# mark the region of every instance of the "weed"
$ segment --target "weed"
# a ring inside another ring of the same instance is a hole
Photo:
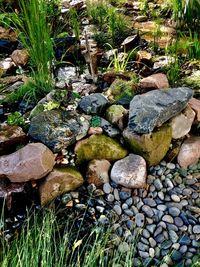
[[[176,57],[174,62],[173,63],[169,65],[167,72],[167,77],[169,81],[169,83],[171,86],[175,86],[177,82],[177,81],[180,77],[181,69],[181,67],[178,57]]]
[[[7,121],[8,125],[14,125],[23,126],[24,124],[24,119],[21,113],[16,111],[17,112],[11,113],[13,114],[8,115]]]
[[[148,0],[140,0],[140,2],[139,6],[141,14],[146,15],[148,14],[149,8],[148,4]]]
[[[70,24],[73,30],[73,32],[77,40],[81,39],[80,38],[80,19],[77,12],[75,8],[71,8],[69,14],[70,20]]]
[[[93,116],[90,121],[90,126],[93,127],[100,127],[101,123],[101,118],[98,116]]]

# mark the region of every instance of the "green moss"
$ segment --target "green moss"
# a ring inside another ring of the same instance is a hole
[[[123,158],[128,154],[127,150],[122,147],[119,143],[111,138],[104,135],[94,135],[84,140],[79,143],[75,149],[76,155],[77,155],[77,159],[76,163],[79,164],[84,163],[82,162],[88,161],[94,159],[106,159],[110,161],[118,160],[119,159]]]
[[[83,181],[83,178],[81,174],[76,168],[71,166],[66,166],[68,167],[58,167],[54,169],[60,172],[68,174],[77,178],[81,181]]]

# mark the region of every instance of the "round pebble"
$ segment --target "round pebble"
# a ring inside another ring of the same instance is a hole
[[[103,186],[103,190],[106,194],[110,194],[112,192],[112,188],[110,184],[109,183],[105,183]]]

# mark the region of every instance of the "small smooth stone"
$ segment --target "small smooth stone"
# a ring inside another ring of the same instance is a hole
[[[155,240],[151,237],[149,239],[150,246],[153,248],[156,247],[157,244]]]
[[[174,217],[176,217],[180,215],[180,210],[176,207],[170,207],[169,210],[169,214],[173,216]]]
[[[173,195],[172,193],[171,198],[174,202],[180,202],[180,197],[174,194]]]
[[[172,245],[172,241],[170,240],[164,240],[166,241],[162,242],[161,247],[161,249],[165,249],[165,250],[169,249]]]
[[[109,220],[105,215],[101,215],[98,220],[99,223],[103,225],[108,225],[109,224]]]
[[[124,204],[123,202],[122,207],[123,210],[128,209],[128,206],[125,202]]]
[[[165,239],[165,238],[163,234],[160,234],[155,237],[155,241],[158,243],[162,243]]]
[[[184,224],[182,219],[179,217],[175,217],[174,222],[177,227],[180,227],[184,225],[182,224]]]
[[[158,205],[157,204],[157,209],[161,211],[166,211],[167,210],[167,206],[162,204]]]
[[[131,194],[128,192],[124,191],[120,191],[119,194],[119,196],[121,200],[125,200],[129,198],[130,196],[131,198]]]
[[[104,185],[103,183],[103,190],[106,194],[110,194],[112,192],[112,188],[110,184],[109,183],[105,183]]]
[[[120,216],[122,214],[122,210],[120,206],[118,205],[114,205],[113,209],[116,213],[116,214]]]
[[[130,247],[127,242],[122,242],[120,245],[119,243],[118,250],[120,253],[125,253],[129,251],[130,249]]]
[[[115,198],[115,200],[119,201],[120,199],[118,189],[115,188],[113,193]]]
[[[146,215],[147,216],[150,218],[152,218],[154,214],[153,210],[148,206],[147,205],[143,205],[142,208],[142,210]]]
[[[136,213],[135,219],[136,225],[139,227],[143,227],[145,222],[145,218],[144,214],[140,213],[138,213],[137,215]]]
[[[187,251],[188,247],[186,245],[182,245],[184,246],[181,246],[179,250],[181,254],[185,254]]]
[[[161,233],[162,233],[163,229],[161,226],[157,228],[154,233],[154,237],[155,237]]]
[[[176,167],[176,165],[172,163],[167,163],[166,167],[171,170],[174,170]]]
[[[192,240],[192,246],[196,248],[199,248],[200,246],[200,241],[194,240]]]
[[[128,229],[132,230],[134,227],[134,222],[132,220],[128,220],[126,223],[126,224],[128,228]]]
[[[193,228],[193,233],[196,234],[200,234],[200,225],[195,225]]]
[[[182,184],[182,178],[180,176],[176,176],[174,179],[174,180],[176,183],[177,184]]]
[[[100,206],[96,206],[96,210],[101,213],[103,213],[105,209],[104,207]]]
[[[188,267],[192,265],[192,260],[190,259],[186,259],[185,264],[186,267]]]
[[[175,243],[172,245],[172,249],[177,250],[179,250],[180,246],[180,244],[179,243]]]
[[[183,207],[188,205],[188,201],[185,199],[183,199],[183,201],[182,199],[180,203]]]
[[[146,226],[147,230],[152,234],[153,234],[156,228],[156,224],[150,224]]]
[[[169,267],[168,264],[164,263],[163,263],[159,266],[162,267]]]
[[[152,258],[154,258],[155,254],[155,250],[152,248],[150,248],[149,251],[149,256]]]
[[[139,252],[140,257],[145,259],[149,257],[149,253],[148,252],[140,251]]]
[[[173,224],[167,223],[167,226],[168,230],[172,230],[176,232],[179,230],[177,226]]]
[[[161,183],[160,179],[157,178],[154,182],[154,184],[155,188],[159,191],[163,188],[162,181]]]
[[[141,242],[138,242],[137,245],[138,250],[143,251],[149,251],[149,246]]]
[[[173,219],[170,215],[164,215],[162,219],[163,222],[164,220],[164,222],[173,224],[174,220]]]
[[[146,239],[150,238],[150,234],[148,230],[147,229],[143,229],[142,235],[146,238],[148,238]]]
[[[114,198],[115,200],[114,195],[110,194],[109,194],[107,196],[107,201],[110,202],[114,202]]]
[[[190,238],[186,235],[185,235],[182,237],[181,238],[179,241],[179,244],[182,245],[189,245],[191,242]]]
[[[129,207],[130,206],[133,204],[133,200],[131,196],[130,198],[126,199],[126,203]]]
[[[162,200],[164,200],[164,194],[161,190],[161,192],[158,192],[158,197]]]
[[[135,215],[140,212],[138,211],[137,207],[133,206],[132,205],[130,209],[133,211],[134,215]]]
[[[156,207],[157,205],[155,201],[156,200],[154,200],[151,198],[147,198],[143,199],[144,204],[151,207]]]
[[[141,266],[141,262],[140,259],[134,257],[133,262],[133,266],[136,267],[140,267]]]
[[[172,242],[175,243],[178,241],[179,237],[176,233],[175,231],[171,230],[169,230],[169,236]]]
[[[171,257],[173,261],[178,262],[182,259],[182,254],[178,251],[174,250],[176,251],[173,251]]]
[[[192,194],[192,190],[189,188],[185,188],[184,190],[183,188],[182,194],[185,196],[190,196]]]
[[[125,209],[124,212],[125,214],[131,217],[135,216],[134,215],[134,213],[129,209]]]

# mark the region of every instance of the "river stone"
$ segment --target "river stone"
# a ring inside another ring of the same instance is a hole
[[[95,159],[89,162],[86,175],[87,181],[89,183],[95,184],[97,188],[102,186],[104,183],[108,183],[109,181],[109,175],[108,173],[111,165],[110,162],[104,159],[100,160],[95,160]]]
[[[193,94],[192,90],[186,87],[181,87],[179,88],[174,88],[163,90],[154,90],[141,95],[136,95],[132,100],[130,104],[128,128],[134,132],[140,134],[144,134],[152,132],[154,128],[162,125],[162,124],[182,111],[186,106]]]
[[[128,128],[124,130],[123,135],[125,139],[125,141],[129,144],[130,148],[133,152],[134,153],[141,155],[147,162],[149,166],[156,165],[163,159],[169,149],[172,138],[172,131],[170,126],[168,125],[164,125],[161,127],[153,132],[148,134],[138,135],[132,131]]]
[[[100,93],[96,93],[85,96],[80,100],[78,106],[81,110],[87,114],[101,114],[105,109],[108,103],[108,100]]]
[[[198,136],[194,137],[191,137],[185,140],[180,149],[180,151],[178,155],[177,160],[179,164],[182,168],[186,168],[190,165],[195,164],[197,163],[200,157],[200,137]]]
[[[185,136],[187,134],[188,134],[191,129],[195,117],[195,113],[190,106],[187,106],[181,113],[172,118],[170,124],[171,122],[172,132],[172,138],[174,139],[178,139]]]
[[[41,178],[47,175],[52,170],[55,163],[55,157],[53,153],[44,145],[40,143],[31,143],[13,153],[9,155],[0,157],[0,177],[7,177],[12,182],[24,182],[32,180],[36,180]]]
[[[128,156],[114,163],[113,167],[111,171],[111,180],[112,180],[117,184],[121,185],[128,188],[144,188],[146,184],[146,177],[147,173],[146,164],[145,160],[140,156],[132,154],[129,154]]]
[[[77,112],[72,112],[57,110],[46,111],[42,112],[36,116],[31,120],[28,134],[34,139],[39,141],[43,143],[53,150],[54,152],[58,152],[66,148],[82,138],[86,135],[89,128],[89,122],[87,118],[76,113]]]
[[[75,149],[75,153],[77,157],[77,164],[80,164],[84,162],[84,161],[88,161],[94,159],[105,159],[109,161],[112,161],[117,160],[123,158],[128,154],[127,150],[122,147],[118,142],[111,138],[104,135],[92,135],[90,137],[80,141],[76,144]]]
[[[125,118],[128,112],[122,105],[113,105],[109,107],[106,111],[106,117],[109,122],[117,126],[121,129],[124,129]]]
[[[82,185],[84,181],[82,175],[75,169],[71,167],[66,167],[64,168],[54,168],[52,172],[48,175],[44,181],[39,187],[39,192],[41,204],[44,205],[48,203],[55,198],[60,195],[64,193],[69,192],[74,190],[78,187]]]

